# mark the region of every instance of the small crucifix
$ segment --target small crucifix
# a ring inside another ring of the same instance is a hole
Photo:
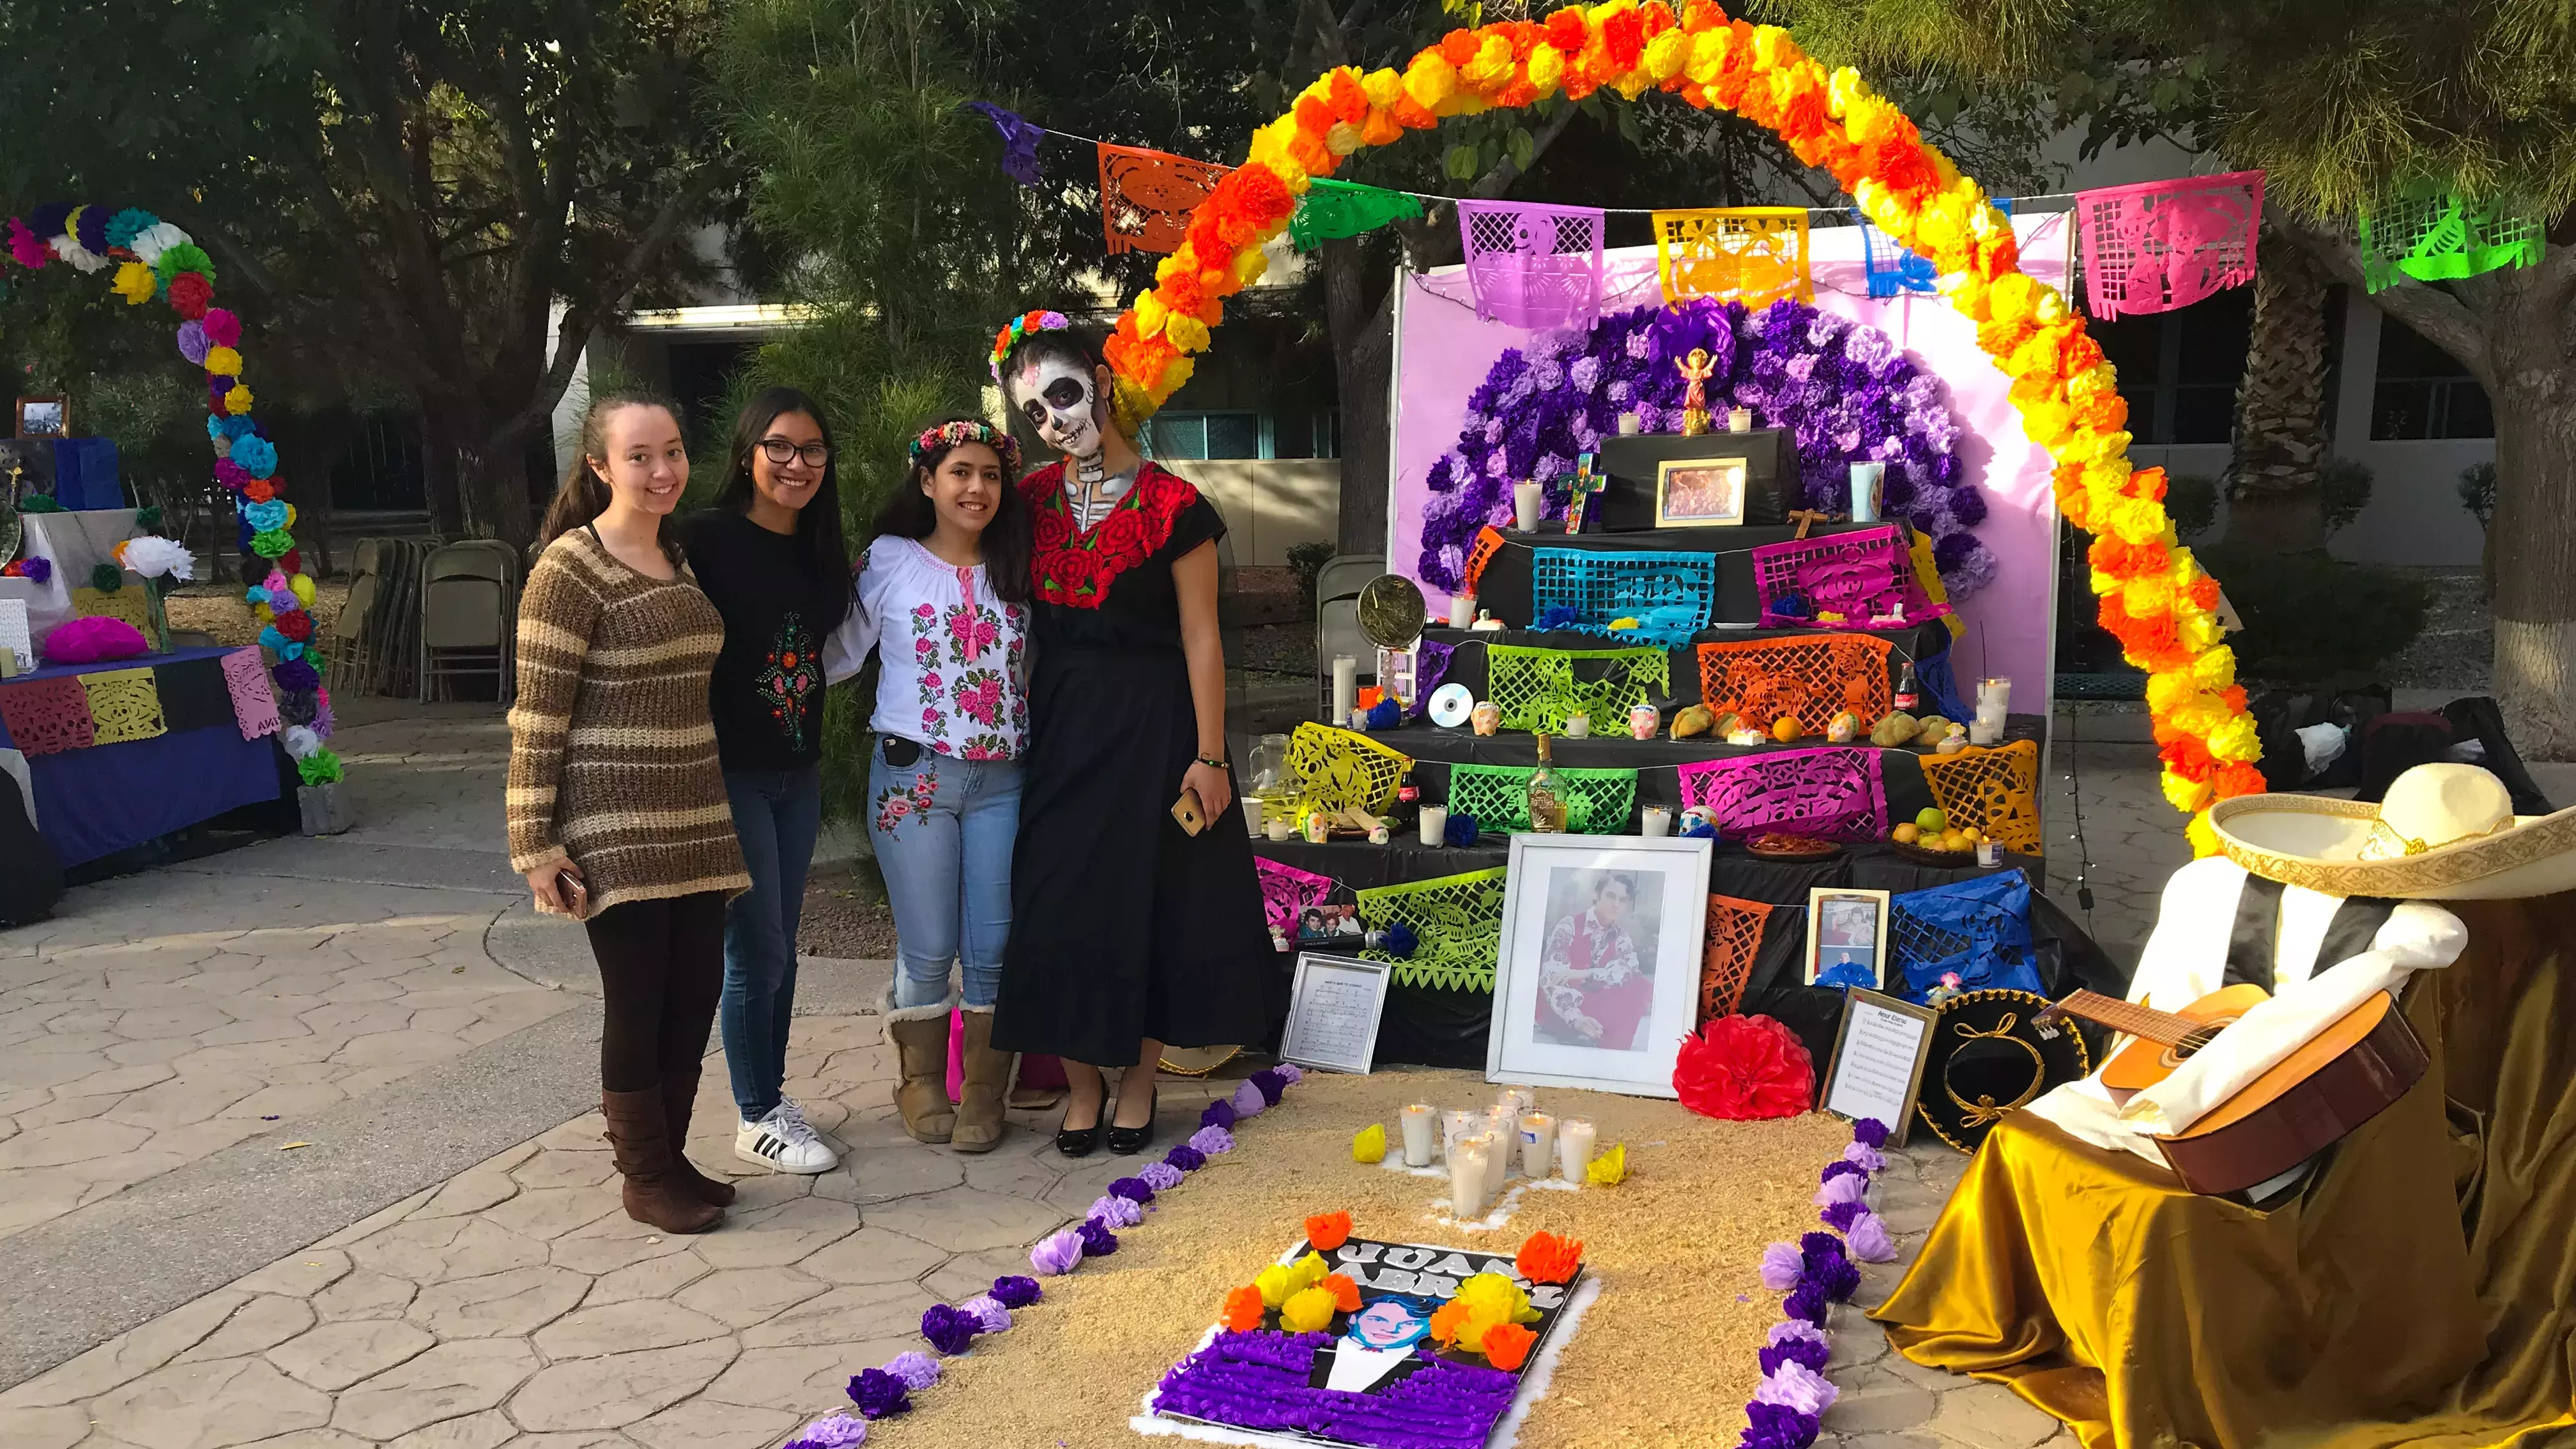
[[[1787,520],[1796,524],[1795,541],[1803,541],[1808,538],[1810,529],[1814,524],[1831,522],[1831,514],[1806,508],[1788,511]]]
[[[1564,531],[1569,535],[1581,533],[1590,498],[1604,490],[1607,476],[1596,472],[1594,453],[1588,451],[1578,454],[1574,473],[1560,476],[1559,480],[1569,494]]]

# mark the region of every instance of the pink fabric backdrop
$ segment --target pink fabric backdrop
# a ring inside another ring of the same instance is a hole
[[[1859,227],[1835,227],[1811,234],[1816,306],[1879,328],[1944,381],[1962,433],[1957,453],[1988,501],[1989,517],[1974,530],[1998,559],[1997,579],[1960,609],[1968,631],[1955,650],[1954,668],[1964,693],[1973,699],[1976,678],[1998,674],[2015,680],[2013,707],[2019,713],[2045,713],[2052,654],[2052,541],[2056,521],[2048,456],[2026,438],[2008,398],[2008,378],[1975,346],[1974,327],[1937,297],[1909,293],[1885,300],[1867,296]],[[1469,394],[1503,350],[1526,343],[1532,331],[1482,321],[1474,314],[1464,271],[1453,268],[1405,278],[1400,325],[1389,567],[1416,578],[1428,470],[1455,441]],[[2066,284],[2068,232],[2064,213],[2016,218],[2024,268],[2036,279],[2061,288]],[[1608,252],[1604,311],[1632,308],[1659,297],[1651,247]],[[1445,611],[1446,595],[1429,590],[1434,614]]]

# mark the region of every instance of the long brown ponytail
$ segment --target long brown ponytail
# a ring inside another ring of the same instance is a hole
[[[638,387],[623,387],[595,394],[584,411],[573,457],[540,525],[537,543],[540,550],[563,534],[591,523],[608,507],[613,497],[612,488],[592,465],[607,462],[606,428],[612,416],[628,407],[649,407],[665,411],[677,425],[680,414],[678,406],[658,393]],[[677,561],[682,555],[673,521],[676,512],[661,519],[657,538],[665,554]]]

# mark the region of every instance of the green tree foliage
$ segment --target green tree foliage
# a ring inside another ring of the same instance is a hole
[[[301,383],[327,392],[378,381],[412,401],[423,421],[433,511],[442,527],[525,538],[548,470],[529,461],[545,448],[549,415],[594,331],[628,305],[674,299],[699,266],[685,244],[691,228],[712,216],[731,172],[709,119],[703,72],[717,28],[713,0],[288,0],[250,7],[202,0],[95,0],[0,7],[0,46],[21,62],[0,69],[0,131],[45,140],[0,154],[0,188],[21,207],[60,197],[147,208],[187,228],[217,258],[221,293],[244,313],[257,386]]]

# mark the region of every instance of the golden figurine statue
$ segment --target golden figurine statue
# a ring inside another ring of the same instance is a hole
[[[1710,416],[1706,405],[1705,384],[1715,373],[1710,355],[1705,349],[1694,348],[1686,357],[1674,363],[1687,385],[1684,403],[1683,435],[1693,437],[1705,435],[1710,431]]]

